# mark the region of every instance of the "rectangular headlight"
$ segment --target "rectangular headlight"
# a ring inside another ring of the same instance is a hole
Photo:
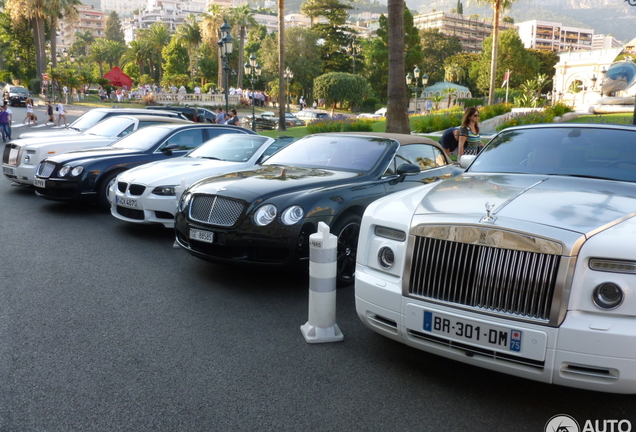
[[[406,240],[406,233],[402,231],[386,227],[376,226],[374,232],[376,236],[385,238],[402,242]]]
[[[632,261],[625,261],[602,259],[592,258],[589,262],[589,267],[593,270],[601,271],[606,272],[621,273],[636,274],[636,262]]]

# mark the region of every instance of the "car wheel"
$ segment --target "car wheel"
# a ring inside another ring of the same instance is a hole
[[[337,252],[337,286],[342,287],[350,285],[354,283],[357,249],[361,220],[360,216],[354,214],[350,214],[344,216],[333,225],[332,233],[338,237]]]
[[[103,179],[99,182],[97,190],[97,203],[100,208],[105,210],[109,210],[111,208],[111,204],[108,193],[109,189],[114,182],[117,176],[120,172],[110,172],[105,175]]]

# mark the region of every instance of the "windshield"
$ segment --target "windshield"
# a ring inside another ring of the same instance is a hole
[[[87,112],[81,116],[70,125],[70,128],[76,129],[80,131],[85,131],[99,122],[105,117],[106,113],[102,111],[91,110]]]
[[[296,141],[273,155],[262,165],[273,165],[304,166],[316,168],[337,169],[352,171],[370,171],[394,143],[390,140],[370,137],[340,136],[325,136],[315,135]]]
[[[262,145],[269,140],[267,137],[250,135],[228,134],[224,134],[209,140],[194,150],[189,153],[186,157],[215,159],[233,162],[243,162],[249,160]]]
[[[110,145],[113,148],[128,149],[143,150],[141,151],[149,150],[165,138],[172,130],[171,128],[167,128],[155,126],[139,129]]]
[[[13,87],[15,88],[11,88],[10,93],[12,93],[28,95],[29,93],[25,88]]]
[[[132,124],[134,124],[134,120],[128,117],[122,116],[116,116],[105,119],[94,126],[90,128],[85,131],[86,134],[101,136],[106,137],[113,137],[118,135]]]
[[[467,171],[474,173],[521,173],[589,177],[632,182],[636,182],[636,128],[632,129],[587,128],[574,126],[561,128],[535,128],[504,131],[492,140],[471,165]]]

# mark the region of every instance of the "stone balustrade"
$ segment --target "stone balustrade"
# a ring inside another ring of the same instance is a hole
[[[183,94],[175,93],[155,93],[154,98],[155,102],[163,104],[181,104],[209,106],[225,107],[226,102],[224,94],[212,94],[204,93],[200,94],[188,93]],[[241,96],[237,95],[229,95],[228,97],[230,106],[234,107],[240,105],[241,100]]]

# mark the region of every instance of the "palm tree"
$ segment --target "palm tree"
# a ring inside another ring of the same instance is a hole
[[[90,47],[90,57],[94,62],[98,64],[100,78],[104,76],[103,65],[108,59],[108,48],[105,39],[99,39]]]
[[[120,59],[125,52],[126,51],[126,47],[123,42],[116,41],[112,40],[105,40],[106,50],[106,57],[110,67],[119,66],[120,62]]]
[[[78,45],[82,47],[83,55],[88,55],[89,51],[90,45],[95,42],[95,38],[90,30],[82,31],[75,31],[75,40]]]
[[[238,63],[240,67],[238,69],[238,87],[242,87],[243,75],[244,45],[247,32],[246,29],[258,25],[253,16],[254,13],[247,4],[229,9],[229,15],[234,27],[239,26],[239,36]]]
[[[497,64],[499,29],[500,11],[508,9],[511,7],[515,0],[469,0],[469,3],[474,2],[478,4],[482,4],[492,5],[494,13],[493,22],[493,33],[491,61],[490,82],[488,104],[490,105],[494,104],[495,81],[497,69]]]
[[[460,66],[456,63],[452,63],[444,66],[444,72],[445,70],[444,79],[447,82],[455,82],[460,83],[465,77],[465,70]]]
[[[401,133],[410,134],[410,123],[408,118],[407,105],[407,91],[405,79],[405,69],[404,48],[405,44],[404,37],[404,12],[405,4],[404,0],[388,0],[388,78],[387,95],[388,99],[386,128],[386,132]]]
[[[203,15],[200,25],[203,41],[211,46],[216,53],[218,61],[218,77],[217,82],[220,86],[223,72],[222,66],[221,54],[218,46],[218,42],[220,38],[220,28],[224,21],[224,10],[217,4],[211,4],[207,13]]]
[[[191,14],[186,17],[185,21],[176,28],[175,39],[180,45],[187,49],[190,60],[191,77],[194,79],[194,69],[196,65],[196,55],[198,48],[202,41],[201,30],[194,14]]]
[[[169,27],[164,23],[155,23],[146,31],[147,45],[149,52],[149,60],[153,73],[153,77],[156,77],[155,71],[155,65],[158,65],[158,77],[160,83],[163,75],[162,66],[163,61],[162,52],[163,48],[169,44],[172,37]]]
[[[120,60],[123,66],[133,63],[137,65],[139,69],[139,76],[141,77],[144,73],[144,65],[147,58],[147,47],[143,38],[137,38],[129,43],[129,47],[123,55],[122,55]]]
[[[447,108],[450,108],[451,104],[451,99],[454,95],[456,98],[457,93],[457,89],[454,87],[450,87],[443,89],[442,94],[446,97],[448,97]]]

